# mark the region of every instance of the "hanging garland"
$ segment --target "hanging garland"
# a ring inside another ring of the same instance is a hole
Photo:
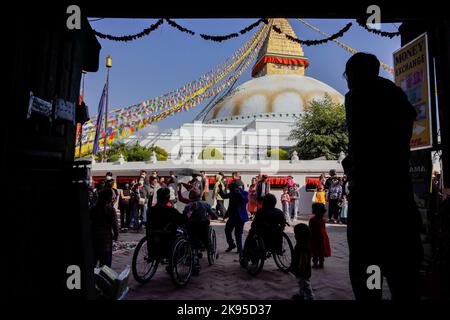
[[[166,18],[167,19],[160,19],[154,24],[140,32],[133,35],[120,36],[116,36],[102,33],[94,29],[93,30],[94,34],[103,39],[106,39],[114,41],[122,41],[126,42],[138,39],[148,35],[153,31],[157,29],[165,20],[170,26],[182,32],[187,33],[195,36],[196,32],[182,26],[170,19]],[[269,20],[261,18],[261,19],[237,32],[222,36],[209,35],[205,34],[200,34],[200,37],[206,40],[220,42],[235,38],[246,33],[250,31],[256,27],[262,22],[267,24]]]
[[[243,29],[239,31],[240,34],[244,34],[250,31],[254,28],[258,26],[261,23],[268,24],[268,19],[262,18],[260,19],[254,23]]]
[[[266,19],[259,19],[259,20],[245,28],[241,30],[237,33],[232,33],[227,35],[221,36],[213,36],[209,35],[201,34],[200,35],[203,39],[208,40],[219,42],[225,41],[239,36],[240,33],[242,35],[250,31],[261,23],[268,24],[268,20]]]
[[[148,35],[159,27],[164,21],[163,19],[159,19],[158,21],[142,31],[133,35],[120,36],[116,36],[105,34],[102,33],[93,29],[94,34],[103,39],[106,39],[116,41],[121,41],[126,42],[138,39]]]
[[[336,39],[331,40],[334,42],[342,48],[353,54],[357,53],[358,51]],[[313,26],[304,20],[303,19],[297,18],[297,20],[313,30],[325,36],[325,37],[329,37],[329,35],[328,34]],[[394,74],[394,70],[391,66],[381,61],[380,60],[380,64],[383,69],[388,72],[392,74]]]
[[[268,19],[259,19],[259,20],[252,24],[242,29],[238,32],[237,32],[222,36],[215,36],[204,34],[200,34],[200,37],[204,39],[204,40],[208,40],[218,42],[220,42],[228,40],[232,38],[235,38],[246,33],[250,31],[256,27],[262,22],[266,24],[268,23]],[[179,30],[180,31],[193,35],[197,34],[195,32],[178,24],[174,21],[170,19],[165,19],[168,23],[171,26]]]
[[[400,36],[400,32],[388,32],[382,31],[375,29],[369,28],[365,22],[364,24],[364,20],[363,18],[359,18],[356,20],[359,25],[368,31],[375,34],[379,35],[379,36],[392,38],[398,36]]]
[[[210,41],[220,42],[228,40],[232,38],[235,38],[239,36],[239,34],[237,33],[233,33],[223,36],[214,36],[202,34],[200,34],[201,37],[206,40],[212,40]]]
[[[338,32],[324,39],[318,40],[301,40],[297,38],[287,34],[283,33],[281,29],[277,26],[272,26],[272,29],[279,34],[283,34],[288,40],[304,45],[309,46],[317,45],[325,43],[341,37],[351,28],[352,24],[351,22],[350,22]]]
[[[183,27],[178,24],[174,21],[166,18],[165,20],[166,20],[169,25],[177,29],[182,32],[188,33],[189,34],[193,35],[197,34],[193,31]]]

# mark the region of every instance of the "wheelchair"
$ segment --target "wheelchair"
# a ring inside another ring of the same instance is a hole
[[[157,270],[159,264],[164,260],[168,259],[168,266],[166,270],[169,274],[174,284],[179,287],[185,287],[193,274],[194,262],[198,257],[198,250],[189,237],[185,228],[178,228],[176,236],[172,240],[173,234],[166,231],[158,230],[154,230],[150,231],[150,241],[148,241],[148,237],[144,236],[137,245],[133,254],[132,263],[132,272],[133,276],[138,283],[144,284],[151,280]],[[203,246],[207,253],[209,265],[213,265],[217,257],[217,243],[215,231],[212,227],[209,227],[208,234],[208,243]]]
[[[292,262],[293,250],[293,246],[291,240],[285,232],[281,231],[281,247],[277,247],[274,243],[269,243],[263,239],[268,237],[254,231],[251,231],[245,241],[242,255],[240,261],[241,266],[245,268],[250,275],[255,276],[259,274],[262,270],[266,259],[273,257],[275,263],[280,271],[287,273]]]

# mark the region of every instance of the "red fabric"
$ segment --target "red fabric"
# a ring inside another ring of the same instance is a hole
[[[256,75],[262,68],[266,63],[271,63],[287,65],[297,65],[304,66],[305,68],[309,66],[310,62],[306,59],[300,58],[293,58],[274,56],[270,56],[266,55],[253,67],[252,72],[252,76]]]
[[[252,185],[251,185],[248,191],[248,195],[249,199],[247,207],[247,210],[251,213],[255,213],[258,209],[258,205],[256,199],[256,184]]]
[[[318,218],[314,216],[309,221],[309,225],[311,232],[311,248],[312,256],[321,257],[331,257],[331,250],[330,243],[328,235],[326,231],[325,222],[324,218]]]
[[[101,181],[105,179],[105,177],[92,177],[93,183],[96,184],[100,183]]]
[[[318,178],[306,178],[306,184],[309,185],[316,185],[316,186],[320,184],[320,179]]]

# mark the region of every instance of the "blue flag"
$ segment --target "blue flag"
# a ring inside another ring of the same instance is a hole
[[[106,87],[106,82],[100,99],[98,110],[97,122],[96,127],[96,132],[94,140],[93,153],[95,156],[98,152],[99,148],[99,139],[100,139],[103,120],[103,115],[105,107]]]

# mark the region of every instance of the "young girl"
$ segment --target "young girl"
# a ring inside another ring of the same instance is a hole
[[[249,197],[249,199],[247,209],[251,215],[251,219],[253,219],[254,216],[258,208],[257,208],[256,189],[257,182],[257,178],[253,177],[255,178],[252,178],[251,184],[248,191]]]
[[[290,197],[288,192],[288,188],[285,187],[281,196],[282,210],[285,215],[286,219],[286,221],[290,222],[290,206],[289,208],[290,202]]]
[[[313,203],[319,203],[325,205],[326,203],[326,193],[324,189],[324,185],[322,184],[320,184],[317,189],[313,196]]]
[[[311,232],[311,246],[312,252],[313,268],[324,268],[324,258],[331,256],[331,249],[329,239],[326,230],[324,217],[325,211],[326,213],[325,205],[321,203],[314,203],[312,206],[312,211],[314,215],[309,221],[309,225]]]
[[[293,296],[293,299],[298,300],[313,300],[313,295],[310,283],[311,271],[311,233],[309,228],[306,224],[300,223],[294,226],[294,232],[296,241],[290,272],[297,278],[299,287],[299,293]]]

